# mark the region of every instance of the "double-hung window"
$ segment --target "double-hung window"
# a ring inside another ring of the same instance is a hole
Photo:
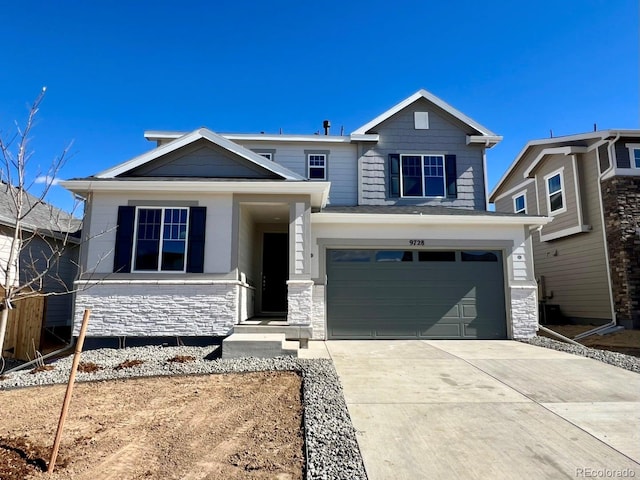
[[[564,185],[562,173],[563,172],[559,171],[551,174],[545,177],[547,196],[547,205],[549,214],[560,213],[566,210],[564,194]]]
[[[445,180],[445,160],[443,155],[400,155],[401,183],[401,191],[403,197],[444,197],[446,193]]]
[[[137,207],[136,212],[136,229],[133,253],[133,271],[184,272],[186,268],[186,260],[188,221],[188,208],[182,208]]]
[[[626,144],[627,149],[628,148],[630,160],[630,168],[640,169],[640,144]]]
[[[527,213],[526,210],[526,198],[525,193],[521,193],[521,194],[516,195],[513,197],[514,207],[514,212],[517,213]]]
[[[327,155],[323,153],[311,153],[307,155],[308,167],[308,178],[314,180],[326,180],[327,176]]]

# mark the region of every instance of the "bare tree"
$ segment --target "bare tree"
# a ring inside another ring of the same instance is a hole
[[[28,117],[23,128],[16,122],[15,132],[7,138],[0,138],[1,164],[0,179],[2,183],[3,205],[0,221],[3,227],[2,236],[4,243],[0,249],[0,301],[0,358],[4,345],[9,313],[16,301],[35,296],[68,294],[72,291],[58,275],[58,263],[67,249],[78,245],[79,239],[75,234],[81,228],[81,221],[70,214],[45,203],[44,199],[51,188],[57,181],[57,176],[68,157],[70,145],[54,158],[45,172],[33,164],[33,152],[30,147],[30,140],[36,117],[46,90],[44,87],[30,107]],[[50,292],[43,292],[43,284],[53,281],[60,283],[60,288]],[[36,196],[29,193],[35,189],[36,177],[43,186]]]

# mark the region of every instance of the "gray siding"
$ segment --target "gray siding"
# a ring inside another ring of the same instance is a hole
[[[549,299],[548,303],[560,305],[563,314],[569,317],[585,319],[611,319],[610,299],[604,250],[604,238],[602,230],[601,212],[598,189],[598,168],[595,150],[578,156],[578,161],[584,222],[592,227],[591,231],[570,236],[547,242],[540,242],[539,232],[533,235],[534,259],[537,277],[545,276],[546,294],[553,292],[553,298]],[[543,232],[548,233],[546,226]]]
[[[604,144],[597,148],[600,161],[600,165],[599,165],[601,173],[611,166],[608,148],[608,144]]]
[[[77,272],[77,268],[79,245],[67,245],[64,249],[62,255],[59,260],[53,263],[45,277],[42,291],[46,293],[63,293],[72,289]],[[61,244],[57,241],[49,239],[46,241],[38,237],[33,237],[20,253],[21,283],[33,277],[34,273],[33,265],[38,273],[46,268],[46,257],[51,255],[52,249],[62,249]],[[47,327],[62,326],[72,326],[72,315],[73,295],[69,293],[61,295],[47,295],[45,324]]]
[[[526,199],[526,214],[531,215],[538,215],[536,196],[535,191],[535,183],[531,183],[517,190],[511,194],[509,194],[495,202],[495,210],[498,212],[514,213],[515,211],[513,199],[513,196],[524,192]]]
[[[222,149],[206,146],[196,141],[194,145],[175,154],[171,154],[131,171],[127,176],[176,177],[200,177],[223,178],[276,178],[275,175],[256,165],[244,159],[232,155]]]
[[[640,143],[638,138],[620,138],[615,144],[614,148],[616,157],[616,164],[617,168],[631,168],[630,158],[628,149],[625,145],[628,143]]]
[[[468,129],[465,125],[425,100],[421,99],[397,113],[371,131],[381,135],[378,144],[362,144],[359,162],[361,173],[361,204],[374,205],[440,205],[481,210],[485,209],[485,196],[483,166],[483,148],[479,146],[466,146],[466,134],[476,134]],[[437,198],[389,198],[387,175],[388,155],[392,153],[455,154],[457,165],[457,185],[458,195],[457,199]],[[415,111],[427,111],[429,115],[429,129],[417,131],[414,127],[414,115]]]
[[[307,159],[304,151],[314,151],[328,153],[327,164],[327,181],[332,182],[329,196],[329,204],[335,206],[356,206],[358,197],[356,146],[352,144],[322,143],[317,144],[297,142],[287,143],[266,141],[262,142],[250,141],[244,142],[236,140],[241,145],[254,151],[270,151],[275,149],[273,160],[290,170],[307,178]]]

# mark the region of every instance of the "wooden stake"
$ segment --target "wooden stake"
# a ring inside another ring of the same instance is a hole
[[[47,473],[52,473],[54,469],[60,445],[61,438],[72,394],[76,374],[85,337],[91,310],[85,308],[83,320],[76,344],[73,361],[62,408],[50,461],[48,467]]]

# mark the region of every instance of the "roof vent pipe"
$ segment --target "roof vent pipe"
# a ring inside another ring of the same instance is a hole
[[[323,121],[324,135],[329,135],[329,131],[331,126],[331,124],[329,120],[325,120]]]

